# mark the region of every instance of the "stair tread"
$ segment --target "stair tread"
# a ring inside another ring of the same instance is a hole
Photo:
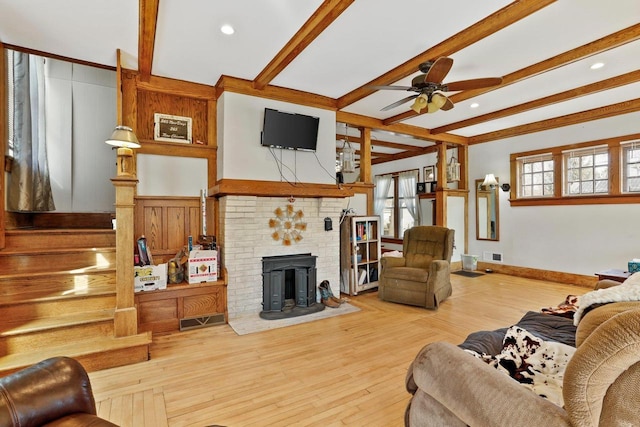
[[[115,272],[111,270],[93,272],[86,274],[70,274],[66,272],[39,275],[4,277],[0,278],[0,298],[6,296],[39,293],[47,294],[51,293],[53,294],[73,291],[77,292],[86,291],[88,292],[99,291],[110,288],[115,288]]]
[[[18,294],[0,295],[0,307],[8,305],[27,304],[50,301],[55,301],[64,302],[65,299],[80,298],[87,298],[112,295],[115,295],[115,284],[111,285],[95,285],[90,288],[84,289],[74,289],[64,290],[60,289],[52,290],[43,290],[39,289],[31,291],[22,292]]]
[[[98,336],[88,340],[77,341],[61,346],[45,346],[38,350],[30,351],[27,353],[15,353],[0,357],[0,371],[29,366],[50,357],[59,356],[77,357],[97,353],[101,353],[112,350],[144,345],[150,345],[152,341],[152,337],[150,332],[147,332],[123,337],[103,336]]]
[[[62,316],[50,317],[46,317],[29,320],[7,321],[3,322],[0,337],[5,337],[53,329],[93,323],[105,321],[113,320],[115,308],[106,310],[98,310],[80,313],[73,313]]]
[[[112,246],[110,247],[84,247],[62,248],[7,248],[1,251],[0,252],[0,257],[9,256],[47,255],[54,254],[68,254],[94,252],[96,253],[107,252],[115,252],[116,248]]]
[[[6,235],[13,235],[24,234],[28,235],[33,234],[72,234],[83,233],[106,234],[115,234],[115,230],[111,229],[85,228],[67,228],[69,229],[61,228],[23,228],[19,229],[6,229],[5,231]]]
[[[47,279],[48,277],[52,278],[57,277],[64,277],[68,276],[72,277],[76,277],[80,275],[92,275],[109,274],[113,273],[115,278],[115,270],[114,266],[93,266],[89,268],[82,269],[82,271],[74,270],[55,270],[32,272],[5,273],[0,275],[0,282],[13,282],[18,280],[23,281],[37,280],[39,281]],[[2,287],[7,286],[3,283]]]

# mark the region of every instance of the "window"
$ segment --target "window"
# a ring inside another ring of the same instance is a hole
[[[640,143],[637,134],[573,144],[510,154],[511,170],[511,180],[517,183],[517,189],[510,200],[511,206],[605,204],[640,203]]]
[[[640,141],[633,141],[635,142],[621,144],[622,150],[622,191],[626,193],[640,192]]]
[[[9,50],[6,56],[8,62],[7,65],[7,102],[8,100],[7,109],[7,114],[8,120],[7,127],[8,139],[5,154],[12,159],[14,156],[14,131],[13,127],[14,111],[14,101],[13,64],[13,54]]]
[[[563,153],[564,165],[564,174],[565,178],[564,195],[569,196],[595,194],[607,194],[609,185],[609,160],[608,147],[592,147],[592,148],[577,150],[571,150]]]
[[[553,158],[551,153],[540,155],[518,158],[518,192],[518,197],[549,197],[554,195],[554,165]]]
[[[405,230],[412,227],[419,222],[414,219],[415,211],[412,216],[412,209],[415,210],[415,182],[413,185],[413,194],[405,195],[401,190],[400,176],[404,173],[392,174],[390,185],[384,201],[384,207],[381,215],[383,232],[383,237],[402,239]],[[417,181],[418,171],[409,171],[415,175],[415,181]]]

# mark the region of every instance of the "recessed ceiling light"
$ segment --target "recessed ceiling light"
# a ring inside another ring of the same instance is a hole
[[[221,26],[220,30],[223,34],[230,35],[234,34],[235,30],[234,29],[231,25],[227,24]]]
[[[601,62],[598,62],[591,65],[590,69],[595,70],[603,67],[605,64]]]
[[[472,103],[471,105],[470,103],[470,108],[478,108],[479,106],[479,104],[477,103]]]

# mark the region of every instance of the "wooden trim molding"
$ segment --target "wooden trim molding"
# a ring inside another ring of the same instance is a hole
[[[250,180],[222,179],[217,182],[217,184],[208,190],[209,196],[218,197],[233,195],[238,195],[264,197],[301,197],[320,198],[324,197],[343,198],[354,196],[354,191],[343,186],[328,184],[299,183],[294,185],[287,182],[261,181]]]
[[[589,276],[578,274],[545,270],[533,268],[516,266],[478,261],[477,270],[482,271],[489,268],[495,273],[500,273],[518,277],[548,281],[585,287],[593,288],[598,280],[596,276]]]

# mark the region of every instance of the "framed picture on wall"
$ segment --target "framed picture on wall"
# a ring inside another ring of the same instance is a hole
[[[192,118],[188,117],[177,116],[158,113],[154,113],[154,140],[158,141],[184,143],[189,144],[192,142]]]
[[[424,181],[427,182],[432,182],[436,181],[436,167],[435,165],[431,165],[429,166],[425,166],[424,169]]]

